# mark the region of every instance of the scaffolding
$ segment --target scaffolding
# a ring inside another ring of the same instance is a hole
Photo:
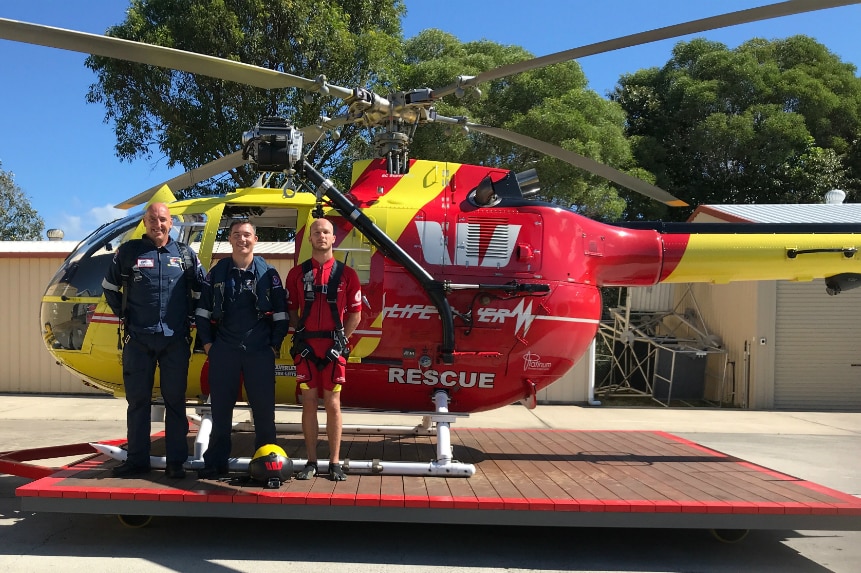
[[[722,346],[720,338],[708,330],[689,284],[686,284],[683,296],[668,310],[650,308],[651,304],[643,304],[631,289],[620,289],[620,303],[609,310],[609,319],[601,321],[598,332],[601,342],[605,345],[609,366],[595,386],[596,396],[648,396],[661,405],[669,406],[671,401],[705,401],[705,383],[708,361],[717,360],[718,396],[723,396],[727,373],[728,353]],[[663,308],[671,306],[667,301]]]

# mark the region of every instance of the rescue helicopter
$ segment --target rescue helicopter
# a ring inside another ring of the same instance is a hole
[[[540,187],[538,173],[414,158],[408,153],[412,130],[434,122],[481,133],[544,153],[673,207],[685,204],[656,186],[572,152],[521,134],[436,113],[435,102],[489,81],[536,68],[611,50],[736,24],[858,3],[846,0],[793,0],[628,36],[457,78],[451,85],[379,95],[363,87],[348,87],[203,55],[110,37],[0,19],[0,38],[165,67],[265,88],[294,88],[343,100],[344,113],[301,128],[282,117],[265,118],[243,135],[240,150],[120,203],[122,209],[166,201],[174,218],[174,238],[194,246],[204,266],[212,264],[218,234],[236,218],[247,219],[259,227],[288,229],[295,234],[295,263],[311,256],[305,233],[314,218],[325,216],[335,225],[337,256],[359,272],[364,296],[361,323],[352,338],[342,407],[431,414],[440,432],[436,470],[470,475],[470,467],[453,465],[446,430],[456,416],[494,409],[520,401],[534,408],[537,392],[563,377],[591,346],[602,316],[601,286],[629,287],[671,283],[825,279],[831,293],[851,288],[861,280],[861,225],[795,227],[791,233],[778,226],[703,226],[663,223],[629,225],[600,223],[563,207],[533,199]],[[72,252],[50,282],[42,299],[41,322],[45,345],[59,363],[90,384],[120,397],[123,392],[117,320],[105,302],[100,281],[119,244],[144,233],[139,211],[95,230]],[[350,189],[340,189],[304,158],[306,142],[351,123],[373,128],[378,157],[354,163]],[[225,194],[177,201],[173,192],[250,162],[260,174],[254,185]],[[279,404],[298,405],[299,395],[287,339],[277,362],[276,395]],[[194,353],[190,365],[187,396],[192,405],[207,394],[204,353]]]

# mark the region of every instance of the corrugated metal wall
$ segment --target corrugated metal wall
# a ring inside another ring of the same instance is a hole
[[[594,354],[590,349],[581,358],[561,379],[537,393],[537,400],[539,404],[562,404],[583,403],[588,400],[588,390],[590,371],[590,367],[594,362]]]
[[[774,404],[775,408],[830,410],[861,409],[861,314],[861,288],[830,296],[826,294],[823,279],[810,282],[800,283],[779,281],[777,287],[780,310],[777,316],[775,334],[777,344],[775,370]]]
[[[0,392],[24,393],[69,394],[81,393],[98,394],[102,392],[88,387],[56,363],[45,347],[41,334],[40,321],[40,302],[47,284],[64,260],[65,254],[50,257],[34,256],[28,253],[16,253],[0,258],[0,299],[2,303],[2,315],[6,322],[0,330]]]
[[[629,306],[632,311],[651,312],[668,312],[673,310],[675,303],[676,284],[670,283],[664,283],[651,286],[630,288],[627,289],[627,296],[630,297]]]

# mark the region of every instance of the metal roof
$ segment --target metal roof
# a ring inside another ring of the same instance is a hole
[[[66,255],[72,251],[79,243],[76,241],[46,241],[0,241],[0,252],[11,253],[52,253]]]
[[[697,208],[688,221],[696,221],[698,214],[710,215],[727,221],[763,223],[861,223],[861,204],[848,203],[832,204],[818,203],[820,204],[755,204],[733,205],[702,205]]]
[[[258,255],[287,254],[291,255],[295,253],[295,242],[258,242],[254,249],[254,253]],[[229,243],[225,241],[215,242],[213,254],[230,254],[232,249]],[[197,252],[201,243],[192,243],[190,246]]]
[[[31,253],[35,254],[46,253],[66,256],[78,245],[78,241],[0,241],[0,253]],[[292,255],[295,251],[295,242],[259,242],[255,247],[255,253],[260,255],[287,254]],[[216,242],[213,254],[231,254],[231,248],[228,242]],[[189,245],[197,252],[201,243],[193,243]]]

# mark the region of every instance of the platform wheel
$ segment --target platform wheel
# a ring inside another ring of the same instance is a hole
[[[723,543],[731,544],[740,542],[748,535],[749,531],[748,529],[711,529],[710,532],[714,538]]]
[[[125,526],[131,528],[143,528],[149,525],[152,520],[152,516],[148,515],[117,515],[120,522]]]

